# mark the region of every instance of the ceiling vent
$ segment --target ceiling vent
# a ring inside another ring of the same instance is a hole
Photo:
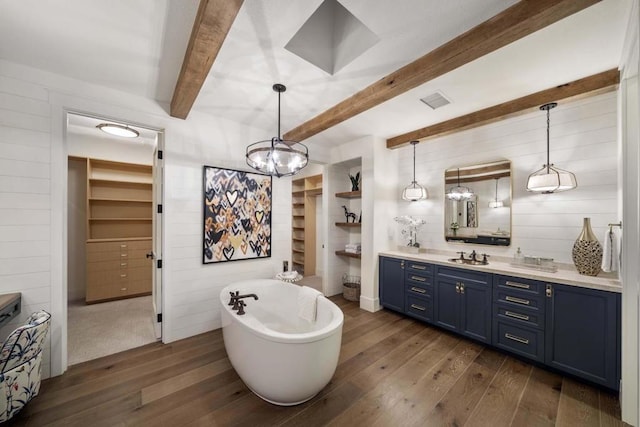
[[[285,46],[286,49],[308,62],[330,74],[333,75],[379,42],[379,38],[358,19],[336,0],[324,0],[318,8]]]
[[[438,108],[443,107],[451,102],[439,91],[422,98],[421,97],[421,101],[434,110]]]

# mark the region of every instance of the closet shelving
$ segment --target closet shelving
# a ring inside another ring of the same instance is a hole
[[[87,222],[86,226],[87,236],[87,269],[86,302],[91,303],[148,294],[151,292],[152,261],[145,256],[151,251],[153,205],[152,200],[153,177],[152,179],[152,166],[94,159],[88,158],[87,163],[87,196],[86,201]]]
[[[316,234],[315,230],[316,226],[316,196],[322,195],[322,175],[315,175],[292,180],[292,268],[296,270],[304,276],[314,275],[316,267]]]

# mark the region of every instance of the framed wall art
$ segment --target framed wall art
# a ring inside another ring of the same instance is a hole
[[[271,252],[272,180],[271,176],[248,172],[209,166],[203,166],[203,264],[271,257]]]

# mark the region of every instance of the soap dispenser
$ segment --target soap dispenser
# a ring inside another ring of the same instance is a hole
[[[521,251],[520,247],[518,247],[517,250],[516,254],[514,256],[514,262],[517,263],[523,263],[524,259],[524,256]]]

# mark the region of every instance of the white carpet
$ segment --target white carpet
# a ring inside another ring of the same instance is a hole
[[[119,352],[151,343],[156,341],[152,320],[153,310],[151,296],[140,297],[90,305],[86,305],[82,302],[69,302],[68,311],[68,364],[72,365]]]

